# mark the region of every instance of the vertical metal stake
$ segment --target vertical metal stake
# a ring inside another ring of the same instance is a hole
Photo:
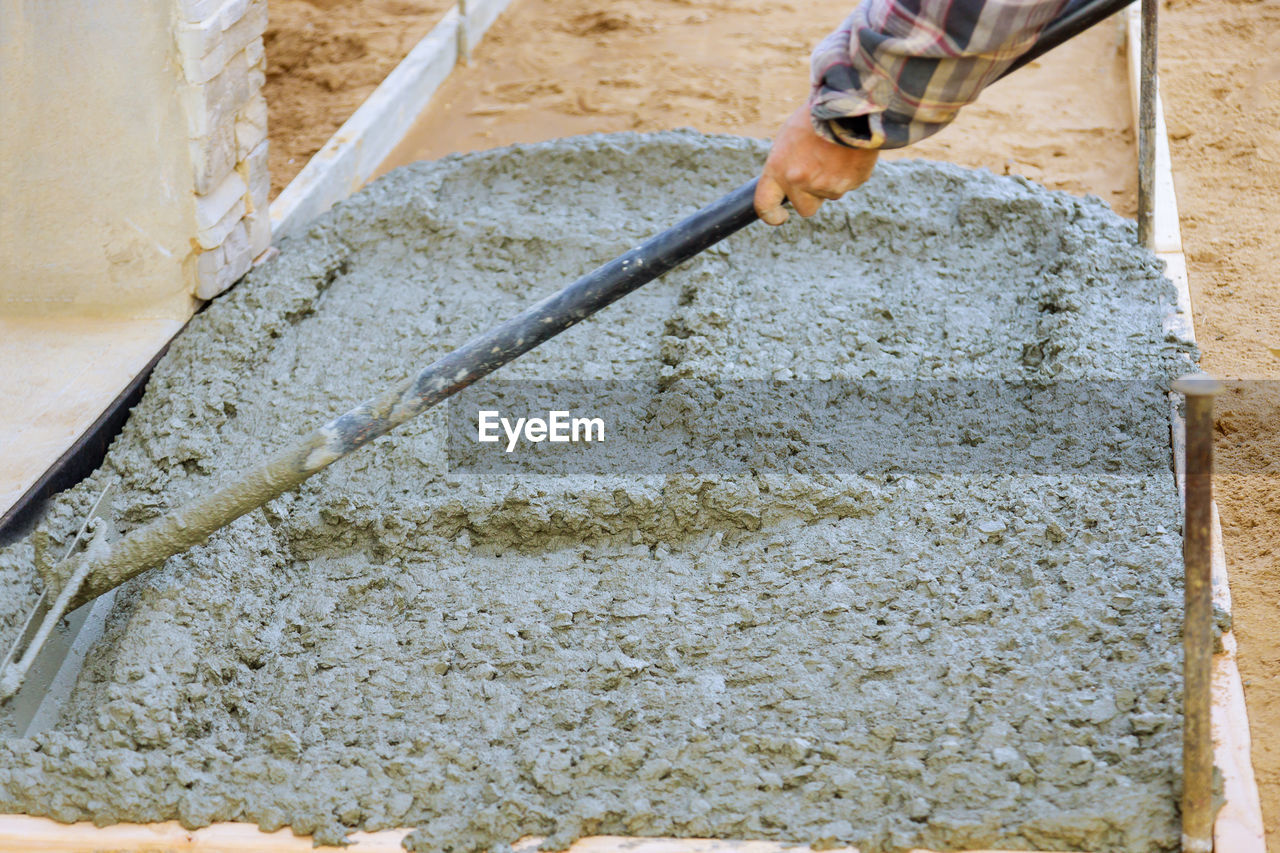
[[[1214,397],[1221,391],[1221,383],[1209,376],[1185,376],[1174,382],[1174,389],[1186,396],[1185,502],[1184,519],[1185,610],[1183,635],[1184,657],[1183,789],[1181,805],[1183,853],[1213,853],[1213,756],[1210,723],[1211,705],[1210,690],[1213,648],[1212,628],[1211,549]]]
[[[1154,251],[1154,183],[1157,79],[1157,12],[1159,0],[1141,0],[1141,13],[1140,77],[1138,144],[1138,209],[1137,214],[1138,236],[1141,245]]]
[[[469,64],[470,56],[470,39],[468,29],[468,5],[467,0],[457,0],[458,24],[456,32],[458,61],[462,64]]]

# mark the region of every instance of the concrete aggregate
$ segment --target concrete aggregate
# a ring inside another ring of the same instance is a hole
[[[879,470],[850,446],[791,440],[797,408],[734,412],[742,430],[723,437],[750,466],[634,473],[622,459],[613,472],[476,471],[448,466],[445,414],[429,412],[127,587],[58,727],[35,738],[0,741],[0,810],[103,823],[176,819],[191,827],[238,819],[338,843],[354,828],[416,827],[406,846],[419,851],[497,850],[527,834],[547,835],[550,849],[587,834],[710,836],[858,845],[868,853],[923,847],[1172,851],[1178,847],[1180,514],[1169,458],[1166,386],[1195,356],[1160,330],[1174,293],[1155,258],[1134,246],[1133,227],[1098,201],[1051,192],[1026,181],[932,162],[884,163],[864,189],[778,231],[755,225],[501,371],[500,379],[631,379],[661,402],[648,427],[680,438],[706,433],[715,401],[698,382],[773,380],[1144,383],[1123,423],[1094,422],[1075,436],[1090,452],[1047,470],[948,470],[945,453],[907,473]],[[755,140],[676,132],[586,137],[454,157],[399,169],[342,204],[197,318],[172,347],[100,471],[57,499],[33,535],[0,551],[0,639],[8,639],[40,584],[37,566],[65,543],[106,481],[119,480],[116,521],[124,530],[205,489],[752,176],[767,150]],[[887,444],[942,444],[927,414],[947,402],[920,397],[911,429],[879,437]],[[1027,426],[1023,451],[1031,460],[1044,436]],[[983,415],[1007,427],[1009,411]]]

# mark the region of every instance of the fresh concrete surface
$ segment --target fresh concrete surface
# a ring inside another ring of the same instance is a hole
[[[1048,472],[885,476],[800,443],[789,460],[762,453],[751,473],[488,476],[445,468],[442,417],[414,421],[135,585],[60,728],[35,742],[7,742],[0,804],[65,819],[209,821],[247,819],[338,840],[345,826],[417,826],[412,846],[472,849],[548,831],[556,844],[590,833],[719,835],[862,845],[866,850],[1007,845],[1161,850],[1174,848],[1178,589],[1177,493],[1168,470],[1167,423],[1160,394],[1145,418],[1097,425],[1090,465]],[[664,134],[576,140],[417,165],[375,183],[199,319],[177,344],[101,473],[59,501],[34,538],[0,554],[13,607],[24,606],[37,552],[58,546],[105,477],[121,477],[126,496],[115,509],[128,527],[239,469],[278,444],[752,175],[764,148],[747,140]],[[778,232],[756,227],[513,365],[506,378],[629,378],[661,388],[665,427],[697,437],[704,422],[670,379],[1159,381],[1188,367],[1187,352],[1160,329],[1174,290],[1104,205],[953,167],[891,164],[850,200]],[[795,411],[755,412],[748,436],[786,439]]]

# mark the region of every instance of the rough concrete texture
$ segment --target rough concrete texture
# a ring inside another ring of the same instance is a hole
[[[1136,421],[1098,425],[1090,439],[1120,466],[1087,465],[1039,474],[973,472],[897,477],[833,463],[822,448],[801,446],[732,476],[708,469],[668,475],[488,475],[445,470],[442,414],[414,421],[129,586],[57,730],[0,744],[0,810],[99,821],[251,821],[338,842],[349,828],[419,827],[407,842],[416,850],[478,850],[545,832],[557,846],[583,834],[692,835],[858,843],[867,851],[985,846],[1147,852],[1178,847],[1180,516],[1168,459],[1167,403],[1156,393]],[[122,481],[115,513],[127,529],[196,493],[753,175],[765,152],[762,142],[681,133],[582,138],[445,159],[401,169],[345,203],[193,322],[165,359],[100,472],[59,499],[36,534],[1,553],[5,639],[36,583],[33,562],[64,541],[108,477]],[[750,229],[502,371],[516,377],[1163,379],[1188,367],[1189,356],[1159,332],[1172,291],[1152,257],[1133,247],[1133,229],[1098,202],[1049,192],[1023,181],[931,163],[884,164],[869,185],[810,221]],[[698,406],[674,405],[654,428],[698,429]],[[787,430],[774,413],[757,412],[744,434]]]

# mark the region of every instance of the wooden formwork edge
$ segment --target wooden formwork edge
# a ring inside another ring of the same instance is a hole
[[[223,823],[188,831],[175,822],[123,825],[101,828],[90,823],[62,824],[43,818],[11,816],[0,818],[0,853],[83,853],[87,851],[128,851],[132,853],[342,853],[402,853],[401,842],[410,830],[402,829],[351,833],[349,847],[313,846],[309,836],[296,836],[284,829],[266,833],[248,823]],[[813,853],[812,848],[765,841],[619,836],[593,836],[574,841],[567,853]],[[525,837],[513,845],[513,853],[536,853],[543,838]],[[965,850],[961,853],[1036,853],[1032,851]],[[856,847],[839,847],[826,853],[860,853]],[[934,853],[917,847],[908,853]]]
[[[455,5],[409,53],[315,155],[269,206],[273,240],[299,233],[310,221],[359,189],[398,144],[459,60],[459,40],[465,37],[467,48],[473,47],[512,0],[467,0],[465,16]]]
[[[1266,853],[1264,828],[1259,795],[1251,761],[1250,738],[1247,708],[1237,662],[1237,644],[1232,630],[1222,636],[1222,651],[1215,655],[1212,676],[1211,727],[1214,745],[1214,764],[1222,775],[1224,803],[1214,823],[1214,849],[1223,853]],[[1169,144],[1157,75],[1153,237],[1155,253],[1166,263],[1166,274],[1177,289],[1176,305],[1165,320],[1166,331],[1190,343],[1196,342],[1186,260],[1183,251]],[[1230,614],[1231,600],[1220,519],[1215,501],[1212,512],[1211,539],[1211,567],[1214,605],[1219,609]],[[1141,20],[1136,3],[1126,10],[1126,42],[1134,127],[1138,125],[1140,82],[1139,49],[1141,42]],[[1176,395],[1171,395],[1171,420],[1176,478],[1180,494],[1185,495],[1185,426]]]
[[[1266,853],[1264,828],[1258,791],[1251,761],[1251,742],[1246,704],[1237,662],[1237,641],[1229,629],[1222,637],[1222,650],[1214,655],[1211,688],[1211,730],[1214,746],[1214,765],[1221,773],[1224,803],[1214,823],[1215,850],[1221,853]],[[1215,608],[1229,614],[1231,610],[1231,598],[1219,512],[1216,503],[1212,504],[1211,543],[1212,596]],[[1183,466],[1185,446],[1185,422],[1180,411],[1179,395],[1171,393],[1171,431],[1175,457],[1175,474],[1180,494],[1185,494],[1185,475]]]

